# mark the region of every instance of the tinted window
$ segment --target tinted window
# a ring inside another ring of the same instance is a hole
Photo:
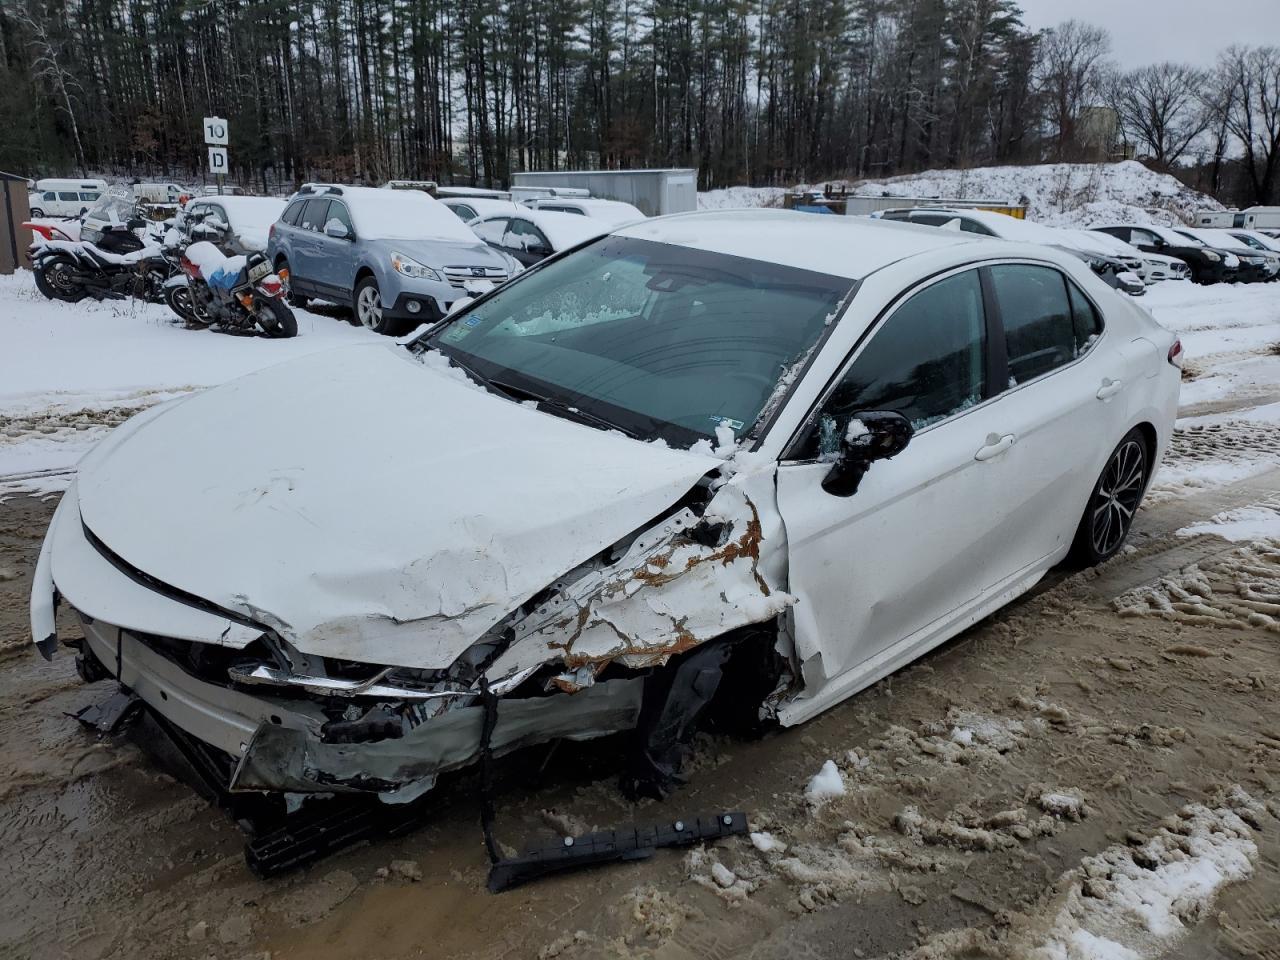
[[[805,458],[836,453],[839,425],[858,411],[893,410],[904,414],[918,431],[980,402],[985,390],[985,315],[978,272],[971,270],[936,282],[908,299],[877,330],[828,399],[801,456]]]
[[[976,221],[961,218],[960,223],[960,229],[964,232],[990,237],[996,236],[996,234],[984,225]]]
[[[585,216],[585,211],[573,207],[561,206],[556,206],[539,204],[538,209],[556,212],[566,213]]]
[[[476,218],[478,214],[474,209],[467,205],[461,204],[451,206],[451,208],[459,218],[466,222]]]
[[[58,192],[58,199],[62,201],[77,202],[80,198],[78,192]]]
[[[43,201],[54,201],[58,198],[55,192],[49,191],[51,192],[45,192],[42,196]]]
[[[1069,280],[1067,284],[1072,313],[1073,327],[1078,356],[1091,346],[1094,339],[1102,333],[1101,318],[1096,309],[1086,296]]]
[[[1148,231],[1140,229],[1133,229],[1129,231],[1133,243],[1149,245],[1156,245],[1159,238],[1154,234]]]
[[[312,199],[307,201],[305,209],[299,219],[298,224],[301,228],[316,231],[321,231],[327,218],[327,213],[330,203],[329,199]]]
[[[953,215],[939,214],[935,213],[923,214],[918,213],[911,216],[911,222],[936,227],[940,227],[949,222],[956,219]]]
[[[908,221],[911,217],[910,211],[902,210],[892,210],[881,213],[881,219],[896,221]]]
[[[301,213],[306,203],[304,200],[296,200],[288,206],[282,215],[281,220],[286,223],[292,225],[296,224]]]
[[[99,198],[99,194],[94,192],[81,192],[78,198],[82,201],[95,201]]]
[[[1063,275],[1052,268],[1028,265],[998,265],[990,269],[1004,327],[1011,386],[1028,381],[1069,363],[1079,354],[1072,309]]]

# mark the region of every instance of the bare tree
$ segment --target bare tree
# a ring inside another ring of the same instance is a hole
[[[1101,84],[1106,71],[1111,38],[1106,30],[1077,20],[1068,20],[1044,32],[1040,45],[1036,82],[1045,102],[1046,116],[1055,144],[1055,159],[1060,160],[1069,159],[1076,145],[1076,125],[1083,107],[1088,106],[1090,99],[1101,95]]]
[[[48,84],[58,108],[66,114],[71,130],[78,164],[83,175],[85,171],[85,155],[76,113],[71,93],[72,89],[81,89],[79,83],[63,64],[61,43],[51,37],[46,20],[42,14],[34,15],[32,9],[18,11],[18,18],[31,33],[30,45],[33,51],[31,67],[33,78],[42,80]]]
[[[1109,100],[1122,124],[1162,167],[1169,167],[1176,163],[1212,122],[1213,114],[1204,101],[1202,93],[1209,85],[1209,74],[1188,65],[1164,62],[1114,76],[1109,84]]]
[[[1225,125],[1243,147],[1245,166],[1256,203],[1263,205],[1280,201],[1280,48],[1268,46],[1256,48],[1233,46],[1220,56],[1218,68],[1219,102],[1226,106],[1221,115]]]

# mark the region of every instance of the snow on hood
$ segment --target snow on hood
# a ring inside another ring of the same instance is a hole
[[[553,417],[487,393],[409,357],[401,348],[375,345],[324,352],[257,372],[181,401],[138,427],[108,439],[82,462],[79,483],[81,512],[86,526],[121,558],[156,579],[272,626],[304,652],[379,663],[436,668],[446,666],[493,625],[560,575],[652,520],[721,462],[711,457],[663,448]]]

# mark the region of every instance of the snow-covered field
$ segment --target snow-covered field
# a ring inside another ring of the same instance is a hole
[[[376,336],[336,318],[298,310],[299,334],[295,339],[275,340],[184,329],[167,307],[128,300],[69,304],[47,300],[36,289],[30,272],[22,269],[12,276],[0,276],[0,332],[5,347],[0,352],[0,496],[22,490],[61,490],[69,480],[68,475],[29,476],[68,469],[111,428],[135,412],[178,394],[220,383],[268,365],[310,353],[368,339]]]
[[[1170,175],[1154,172],[1134,160],[1115,163],[983,167],[964,170],[934,170],[876,181],[829,181],[835,186],[847,186],[861,196],[996,200],[1029,205],[1028,219],[1053,225],[1089,226],[1106,222],[1153,222],[1167,225],[1189,222],[1191,214],[1198,209],[1221,209],[1219,202],[1187,187]],[[734,187],[699,193],[700,209],[781,205],[786,189],[778,187]]]

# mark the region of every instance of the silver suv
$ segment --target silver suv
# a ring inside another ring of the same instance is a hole
[[[353,307],[352,322],[391,336],[443,317],[456,300],[486,292],[522,269],[513,258],[484,244],[450,210],[424,192],[327,185],[305,185],[291,200],[271,230],[267,255],[287,284],[292,305],[302,307],[310,297]]]

